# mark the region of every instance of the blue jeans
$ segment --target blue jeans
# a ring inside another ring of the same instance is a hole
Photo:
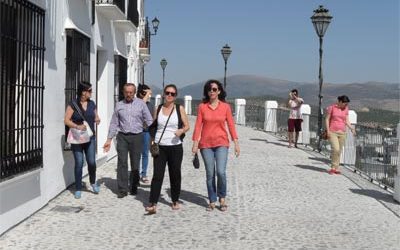
[[[90,184],[94,184],[96,181],[96,170],[95,147],[96,143],[95,136],[92,136],[90,141],[88,143],[80,144],[71,144],[71,148],[74,156],[75,162],[75,186],[77,191],[82,191],[82,172],[84,160],[84,154],[85,154],[88,167],[89,176]]]
[[[227,189],[226,170],[227,159],[228,151],[228,147],[222,147],[206,148],[200,150],[205,165],[206,173],[206,180],[207,186],[208,196],[210,203],[214,203],[217,201],[217,197],[221,198],[225,198]],[[217,184],[216,186],[215,176],[217,176]]]
[[[143,132],[143,142],[142,159],[142,169],[140,175],[142,177],[147,176],[148,160],[149,156],[150,138],[150,134],[147,130],[147,132]]]

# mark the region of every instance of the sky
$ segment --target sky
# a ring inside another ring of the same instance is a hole
[[[162,70],[160,64],[161,59],[165,58],[168,63],[165,70],[165,84],[173,83],[180,87],[204,81],[211,78],[223,79],[224,73],[224,61],[220,51],[225,44],[229,45],[233,51],[227,62],[227,76],[245,74],[292,81],[313,83],[318,81],[319,53],[319,40],[310,18],[319,5],[323,5],[333,17],[323,40],[323,75],[325,83],[348,83],[373,81],[395,83],[399,83],[399,48],[400,44],[399,23],[400,8],[398,0],[240,0],[145,0],[145,12],[150,22],[155,16],[161,21],[156,35],[151,37],[151,60],[145,65],[145,83],[162,86]]]

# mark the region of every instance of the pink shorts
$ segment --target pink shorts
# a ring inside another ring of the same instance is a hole
[[[301,124],[303,120],[301,119],[288,119],[288,132],[298,132],[302,131],[301,126]]]

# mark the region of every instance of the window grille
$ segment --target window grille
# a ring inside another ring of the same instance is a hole
[[[43,95],[44,85],[43,81],[44,67],[44,41],[45,11],[39,7],[25,0],[0,0],[0,126],[0,182],[18,175],[43,166]]]
[[[66,29],[66,57],[65,61],[66,65],[65,97],[65,109],[71,101],[76,98],[77,90],[79,82],[85,81],[90,83],[90,39],[84,35],[73,29]],[[69,130],[68,126],[65,126],[65,135],[67,135]]]
[[[115,66],[114,70],[115,92],[114,98],[115,102],[115,104],[119,101],[123,100],[124,99],[123,92],[123,87],[126,82],[127,84],[127,59],[119,55],[115,55],[114,58],[114,62]]]

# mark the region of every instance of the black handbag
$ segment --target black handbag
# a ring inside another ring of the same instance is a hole
[[[158,143],[154,142],[153,142],[150,147],[150,151],[152,156],[155,157],[157,157],[159,154],[159,147]]]
[[[199,158],[198,159],[198,154],[196,153],[193,158],[192,163],[193,161],[193,165],[195,169],[199,169],[200,165]]]
[[[169,115],[165,125],[162,133],[158,142],[159,143],[157,143],[153,141],[150,147],[150,150],[152,157],[156,157],[158,156],[160,152],[159,148],[159,144],[161,140],[166,128],[170,118],[174,110],[174,107],[171,111],[170,115]],[[154,136],[155,138],[155,134],[154,132]],[[154,121],[157,121],[157,117],[156,120]]]

